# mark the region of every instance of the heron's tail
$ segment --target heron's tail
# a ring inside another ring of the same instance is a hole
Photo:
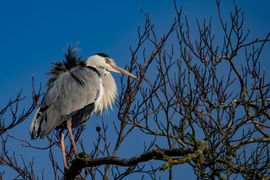
[[[40,107],[39,107],[31,123],[30,128],[30,134],[32,139],[35,139],[39,137],[40,135],[42,122],[43,112],[40,111]]]

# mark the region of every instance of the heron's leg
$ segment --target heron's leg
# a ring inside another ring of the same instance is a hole
[[[66,126],[67,124],[68,133],[69,131],[71,142],[72,140],[72,145],[74,149],[76,155],[78,155],[78,149],[77,149],[74,137],[72,130],[72,119],[70,119],[68,120]]]
[[[60,135],[61,147],[62,153],[64,164],[64,168],[67,169],[68,169],[67,161],[66,156],[66,152],[64,142],[64,134],[63,130],[61,130]]]

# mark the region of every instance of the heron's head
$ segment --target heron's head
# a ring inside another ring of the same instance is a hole
[[[93,66],[93,67],[105,69],[112,72],[122,73],[123,74],[131,77],[136,78],[136,76],[127,71],[120,67],[116,65],[115,61],[110,57],[107,55],[103,53],[98,53],[94,55],[89,57],[86,62],[86,65],[89,66]]]

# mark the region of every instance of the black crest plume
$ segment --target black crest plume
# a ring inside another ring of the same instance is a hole
[[[49,87],[58,77],[60,75],[65,72],[70,71],[72,68],[80,66],[86,66],[85,62],[81,60],[81,58],[76,56],[76,53],[74,48],[73,47],[69,47],[65,55],[65,59],[61,62],[53,63],[53,66],[49,73],[50,77],[47,84],[48,86]]]

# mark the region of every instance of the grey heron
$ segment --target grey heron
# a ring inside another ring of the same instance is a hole
[[[77,57],[73,49],[69,48],[65,56],[65,60],[63,62],[55,63],[50,72],[50,77],[47,84],[47,90],[30,125],[30,133],[32,138],[35,139],[39,137],[44,137],[49,134],[55,129],[61,129],[60,134],[61,147],[64,161],[64,167],[67,168],[67,162],[65,153],[64,136],[63,129],[67,128],[69,133],[73,148],[76,154],[78,154],[78,150],[77,150],[72,129],[85,123],[94,112],[100,114],[109,107],[111,107],[116,97],[117,90],[115,81],[110,72],[116,72],[124,74],[131,77],[136,78],[134,75],[116,65],[113,59],[104,53],[99,53],[89,57],[86,61],[83,61]]]

